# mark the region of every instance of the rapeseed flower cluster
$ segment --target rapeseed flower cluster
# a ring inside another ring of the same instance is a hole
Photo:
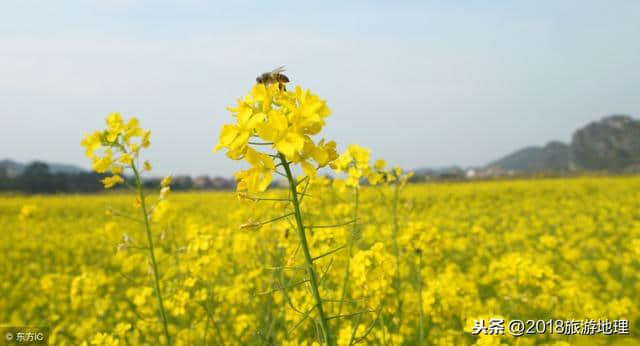
[[[132,117],[125,123],[120,114],[116,112],[106,117],[107,128],[103,131],[98,130],[86,135],[82,140],[80,144],[86,148],[85,155],[92,160],[92,168],[98,173],[104,173],[109,169],[112,175],[102,180],[105,188],[107,189],[124,182],[122,175],[125,169],[130,169],[133,173],[135,188],[138,194],[135,205],[142,213],[142,218],[138,219],[118,212],[118,215],[143,224],[146,232],[146,247],[150,261],[148,270],[153,279],[155,293],[158,303],[159,316],[162,322],[165,342],[171,344],[165,305],[161,289],[153,237],[151,230],[151,222],[163,218],[168,209],[168,203],[166,197],[170,190],[171,176],[166,176],[160,183],[161,187],[159,199],[156,205],[147,208],[147,197],[144,192],[141,177],[141,171],[136,167],[141,148],[148,148],[150,144],[150,131],[141,129],[137,118]],[[118,339],[113,339],[111,335],[99,333],[91,340],[91,344],[102,345],[114,345],[118,343]],[[118,245],[118,249],[131,249],[131,238],[126,232],[123,236],[123,242]],[[184,311],[183,303],[184,299],[176,300],[170,300],[172,311]],[[145,303],[145,295],[135,294],[134,299],[134,304],[141,305]],[[152,168],[149,162],[145,161],[142,168],[149,172]],[[95,154],[103,148],[103,155]],[[151,288],[145,288],[144,292],[148,292]],[[87,292],[84,288],[81,292]],[[78,296],[72,294],[72,298]]]
[[[346,179],[335,179],[333,183],[335,188],[342,191],[346,187],[356,187],[360,185],[361,180],[365,179],[369,184],[374,185],[384,182],[386,177],[394,177],[384,170],[386,165],[385,161],[381,159],[376,162],[373,167],[369,164],[370,158],[370,150],[359,145],[351,144],[345,152],[340,155],[335,161],[331,163],[331,167],[338,173],[342,172],[346,173]]]
[[[125,123],[120,113],[115,112],[109,115],[106,119],[107,128],[101,131],[97,130],[87,135],[82,139],[81,144],[86,149],[85,154],[88,158],[92,160],[92,169],[98,173],[104,173],[109,171],[112,175],[103,179],[102,182],[105,188],[110,188],[125,181],[122,176],[123,171],[127,168],[131,168],[135,160],[138,158],[141,148],[149,148],[151,131],[140,128],[138,119],[134,117],[131,118]],[[149,172],[151,169],[151,165],[148,161],[144,161],[143,168]],[[102,153],[97,152],[103,149]]]
[[[324,100],[309,91],[297,86],[294,91],[287,92],[280,89],[277,84],[255,84],[249,94],[237,101],[237,106],[228,108],[236,119],[235,124],[228,124],[223,126],[215,151],[226,148],[228,157],[234,160],[245,160],[251,167],[236,174],[237,186],[238,191],[259,192],[265,191],[272,181],[276,166],[274,156],[255,148],[262,146],[268,146],[284,156],[288,161],[301,166],[307,176],[314,177],[318,169],[326,166],[337,157],[335,142],[322,139],[316,142],[310,137],[320,133],[325,123],[325,118],[331,113]]]

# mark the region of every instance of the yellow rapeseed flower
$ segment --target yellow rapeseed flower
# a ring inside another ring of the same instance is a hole
[[[169,175],[167,176],[166,176],[162,179],[161,184],[160,182],[161,187],[169,187],[172,181],[172,177]]]
[[[102,133],[99,131],[95,131],[89,134],[87,134],[82,140],[80,144],[86,148],[85,155],[89,158],[93,158],[95,151],[99,149],[102,145]]]
[[[221,131],[218,144],[214,147],[214,152],[226,147],[228,157],[235,160],[245,160],[250,164],[251,168],[236,173],[237,191],[262,192],[270,185],[275,169],[275,163],[271,156],[257,149],[269,146],[277,153],[283,154],[287,160],[300,165],[307,176],[314,177],[317,169],[325,166],[337,158],[335,142],[321,140],[316,144],[310,136],[318,134],[324,125],[324,120],[330,113],[325,101],[309,91],[298,87],[289,92],[281,90],[277,85],[256,84],[244,98],[239,99],[237,106],[228,108],[236,119],[236,123],[224,125]]]
[[[110,188],[124,181],[121,175],[126,168],[133,168],[134,160],[138,158],[140,146],[145,148],[150,145],[150,131],[141,129],[137,118],[131,118],[125,123],[120,113],[115,112],[106,117],[106,129],[103,131],[95,131],[88,134],[82,139],[81,144],[85,149],[85,155],[92,160],[92,169],[98,173],[104,173],[110,170],[113,176],[101,180],[106,188]],[[147,161],[144,162],[144,170],[149,171],[152,165]],[[101,154],[98,150],[103,149]],[[138,141],[133,141],[138,137]]]
[[[103,186],[107,189],[111,188],[116,185],[124,182],[123,178],[119,175],[112,175],[114,176],[107,177],[101,180],[101,182],[105,185]]]

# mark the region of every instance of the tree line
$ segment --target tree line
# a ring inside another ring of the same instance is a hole
[[[6,167],[0,167],[0,191],[20,192],[29,194],[70,193],[88,193],[104,191],[103,185],[100,181],[108,175],[91,172],[76,172],[72,173],[52,172],[47,164],[43,162],[34,162],[27,165],[21,173],[13,176],[8,173]],[[235,188],[232,180],[218,177],[212,178],[201,176],[194,179],[188,176],[178,176],[173,178],[172,190],[211,189],[219,190]],[[147,188],[158,188],[161,179],[152,177],[143,180],[143,186]],[[133,179],[125,176],[124,178],[130,186],[133,182]],[[115,187],[115,189],[126,189],[126,184]]]

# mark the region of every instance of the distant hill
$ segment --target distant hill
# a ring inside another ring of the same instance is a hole
[[[612,115],[590,123],[575,131],[569,144],[558,141],[552,141],[543,146],[531,146],[520,149],[481,167],[470,168],[463,170],[456,166],[434,169],[424,168],[416,170],[416,180],[426,177],[440,178],[455,177],[493,177],[518,174],[539,173],[559,173],[573,171],[636,172],[640,172],[640,121],[626,115]]]
[[[571,143],[571,165],[573,169],[580,170],[634,171],[638,171],[640,160],[640,120],[636,120],[626,115],[612,115],[597,122],[593,122],[574,132]]]
[[[524,148],[503,157],[486,165],[486,168],[499,168],[506,171],[527,172],[562,171],[569,170],[569,145],[558,141],[551,141],[543,147],[532,146]]]
[[[640,120],[636,120],[627,115],[612,115],[603,118],[599,121],[592,122],[574,132],[570,145],[554,141],[543,147],[526,147],[486,165],[483,169],[488,170],[501,169],[505,171],[509,171],[529,173],[534,172],[586,171],[625,172],[640,171]]]
[[[15,177],[21,175],[24,171],[27,166],[32,163],[24,164],[12,160],[6,159],[1,161],[0,162],[0,172],[4,172],[7,177]],[[59,173],[66,174],[70,174],[87,173],[88,171],[82,168],[69,164],[47,163],[50,173],[55,174]]]

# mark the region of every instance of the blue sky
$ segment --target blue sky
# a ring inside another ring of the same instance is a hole
[[[0,157],[26,161],[35,159],[89,166],[78,143],[85,132],[102,127],[104,116],[113,111],[140,118],[143,127],[153,129],[152,145],[146,156],[154,165],[155,173],[230,175],[242,165],[211,152],[223,123],[233,120],[224,108],[246,93],[259,73],[286,64],[290,79],[326,98],[333,111],[322,136],[336,140],[342,149],[351,142],[372,148],[373,156],[407,168],[483,164],[526,145],[541,145],[552,139],[568,141],[574,129],[611,113],[640,114],[640,1],[542,1],[392,2],[377,4],[370,1],[341,2],[127,1],[22,1],[2,1],[0,14]]]

